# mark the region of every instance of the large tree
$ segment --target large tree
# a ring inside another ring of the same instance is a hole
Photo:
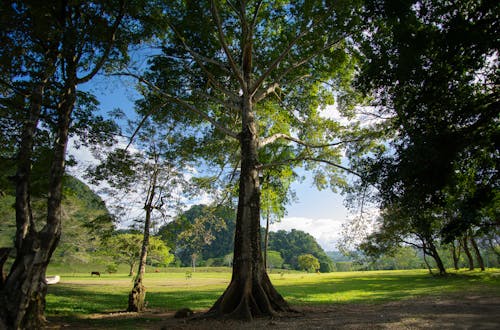
[[[205,157],[208,165],[230,163],[234,167],[229,175],[239,174],[238,199],[232,279],[227,289],[210,310],[209,315],[248,319],[290,310],[289,306],[272,285],[264,268],[261,247],[260,218],[260,172],[280,166],[288,167],[306,165],[316,170],[318,181],[325,185],[335,186],[342,183],[340,172],[346,169],[340,164],[342,145],[353,137],[343,134],[339,123],[322,115],[322,109],[334,101],[334,91],[341,108],[351,102],[348,81],[354,70],[347,50],[351,34],[356,33],[356,2],[310,1],[172,1],[167,8],[169,31],[161,49],[162,53],[153,60],[150,73],[140,79],[150,90],[149,100],[159,105],[168,101],[168,107],[153,107],[151,113],[158,121],[165,117],[175,117],[192,125],[194,134],[205,147]],[[263,154],[272,156],[263,158]]]
[[[360,47],[364,59],[358,82],[359,88],[373,98],[373,114],[386,123],[385,130],[390,133],[386,151],[358,158],[359,172],[366,173],[361,195],[366,196],[367,184],[373,184],[376,205],[382,208],[381,236],[385,228],[405,228],[404,235],[418,235],[427,241],[427,247],[440,236],[450,241],[465,234],[469,229],[491,231],[498,226],[498,210],[491,212],[498,204],[499,170],[499,133],[498,126],[499,92],[499,23],[500,4],[495,1],[415,1],[393,2],[375,0],[366,2],[365,10],[366,20],[370,25],[362,36]]]
[[[2,135],[2,140],[11,143],[6,147],[2,146],[3,156],[11,157],[18,168],[13,178],[16,188],[16,228],[15,247],[16,257],[5,282],[0,289],[0,311],[1,323],[8,328],[40,328],[44,322],[45,295],[46,291],[45,270],[61,236],[61,215],[62,181],[65,170],[66,149],[71,133],[83,134],[86,142],[94,142],[108,131],[102,119],[96,119],[91,115],[96,106],[92,99],[77,90],[78,85],[88,82],[109,63],[117,64],[126,62],[129,43],[147,32],[134,16],[145,5],[140,1],[128,2],[124,0],[108,1],[11,1],[3,2],[0,14],[2,49],[0,53],[0,80],[2,87],[2,125],[12,128]],[[31,196],[32,165],[41,142],[52,154],[47,160],[51,164],[49,173],[44,174],[48,179],[46,221],[40,229],[36,227],[32,217]],[[154,15],[153,7],[148,15]]]

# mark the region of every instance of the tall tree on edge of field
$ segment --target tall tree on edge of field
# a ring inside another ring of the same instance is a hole
[[[356,18],[357,2],[308,1],[302,2],[248,1],[226,2],[214,1],[173,1],[169,10],[169,38],[164,40],[161,54],[152,61],[151,72],[138,79],[150,89],[149,99],[170,100],[169,107],[151,114],[159,121],[162,116],[174,117],[199,129],[200,144],[206,145],[205,158],[219,164],[231,157],[239,178],[233,269],[230,285],[207,313],[211,316],[251,320],[254,316],[271,315],[291,309],[271,283],[264,267],[261,246],[260,219],[260,188],[259,173],[273,167],[305,166],[314,171],[319,187],[344,185],[341,173],[347,169],[340,164],[341,148],[352,139],[335,120],[323,117],[320,110],[334,101],[333,92],[337,92],[340,108],[347,108],[350,101],[349,79],[353,72],[352,58],[348,56],[349,34],[355,33],[359,22]],[[271,146],[277,149],[263,164],[261,157]],[[239,150],[239,157],[233,157],[235,150]]]
[[[133,16],[145,6],[141,1],[128,2],[124,0],[108,1],[52,1],[48,2],[11,0],[3,4],[1,14],[1,37],[6,47],[2,47],[1,56],[2,111],[13,117],[18,136],[9,152],[15,159],[17,172],[14,178],[16,189],[16,231],[15,244],[16,258],[0,291],[0,325],[10,329],[39,329],[45,322],[44,312],[46,291],[45,272],[51,256],[59,241],[61,230],[61,213],[62,181],[65,170],[66,150],[70,134],[85,134],[88,141],[92,142],[99,138],[104,139],[109,130],[103,131],[104,125],[93,131],[91,124],[103,124],[102,118],[95,120],[85,108],[85,101],[77,90],[78,85],[88,82],[111,61],[117,67],[127,61],[128,45],[145,31]],[[32,173],[31,168],[39,142],[44,139],[51,151],[51,169],[47,176],[49,181],[46,220],[41,229],[37,229],[33,220],[30,197]],[[129,29],[131,23],[135,29]]]

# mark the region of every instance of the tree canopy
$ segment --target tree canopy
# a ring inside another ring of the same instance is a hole
[[[387,148],[377,153],[364,155],[355,161],[358,173],[365,173],[361,195],[365,198],[367,189],[373,192],[376,206],[382,208],[377,232],[372,238],[383,250],[393,243],[421,241],[425,250],[435,257],[434,248],[440,241],[450,242],[474,228],[487,232],[498,226],[498,209],[499,178],[498,174],[499,144],[498,116],[499,102],[498,93],[499,47],[500,43],[498,38],[499,4],[493,1],[450,2],[444,1],[409,1],[399,4],[380,1],[367,1],[364,14],[369,25],[361,40],[362,65],[357,87],[371,97],[373,114],[383,122],[387,138]]]

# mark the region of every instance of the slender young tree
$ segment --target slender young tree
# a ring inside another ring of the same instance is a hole
[[[231,282],[226,290],[209,311],[209,315],[251,320],[254,316],[271,315],[291,309],[271,283],[264,267],[261,246],[260,217],[260,172],[279,166],[307,166],[316,170],[318,181],[327,186],[343,185],[340,172],[347,169],[340,164],[342,146],[354,138],[344,133],[339,123],[324,116],[321,110],[334,101],[334,90],[340,107],[346,109],[352,100],[348,81],[354,70],[348,52],[350,36],[357,29],[356,2],[307,1],[303,2],[245,1],[173,1],[168,10],[169,38],[164,40],[161,53],[153,62],[149,73],[139,78],[150,91],[149,100],[164,100],[170,102],[169,108],[155,110],[153,114],[160,121],[162,116],[174,117],[197,128],[200,143],[205,145],[205,158],[216,164],[236,159],[236,171],[239,176],[233,271]],[[270,148],[277,148],[272,158],[260,158]]]
[[[105,156],[101,164],[89,169],[89,176],[96,185],[103,181],[107,183],[105,190],[109,196],[119,196],[119,198],[110,198],[109,203],[122,206],[115,208],[117,218],[123,218],[127,214],[135,213],[141,208],[144,212],[140,219],[135,219],[143,229],[143,237],[138,260],[138,268],[133,287],[129,295],[128,311],[140,312],[144,310],[145,304],[146,289],[144,285],[144,276],[149,246],[151,228],[154,224],[166,219],[177,213],[182,205],[182,199],[186,197],[190,191],[185,175],[190,174],[185,171],[187,164],[178,150],[184,141],[183,126],[179,124],[161,128],[146,117],[140,123],[130,122],[128,126],[135,129],[131,133],[129,145],[124,149],[116,148],[107,153],[100,150]],[[138,101],[138,108],[144,107],[143,101]],[[138,203],[130,202],[136,199]]]

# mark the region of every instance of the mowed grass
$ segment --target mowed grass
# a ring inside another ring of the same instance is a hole
[[[491,269],[485,272],[467,271],[452,272],[448,277],[431,276],[426,270],[357,272],[318,274],[296,273],[270,274],[270,278],[277,289],[292,306],[311,305],[361,303],[379,303],[428,295],[443,295],[457,293],[486,293],[491,295],[500,296],[500,269]],[[119,312],[126,310],[128,294],[132,286],[132,278],[124,274],[104,274],[100,277],[92,277],[86,274],[59,274],[62,280],[58,284],[49,286],[46,311],[49,318],[60,316],[71,319],[84,318],[90,314]],[[184,271],[153,273],[146,274],[145,282],[147,293],[148,308],[156,310],[171,311],[186,307],[196,310],[208,309],[223,292],[230,280],[230,270],[225,271],[211,272],[205,269],[193,273],[192,278],[187,279]]]

